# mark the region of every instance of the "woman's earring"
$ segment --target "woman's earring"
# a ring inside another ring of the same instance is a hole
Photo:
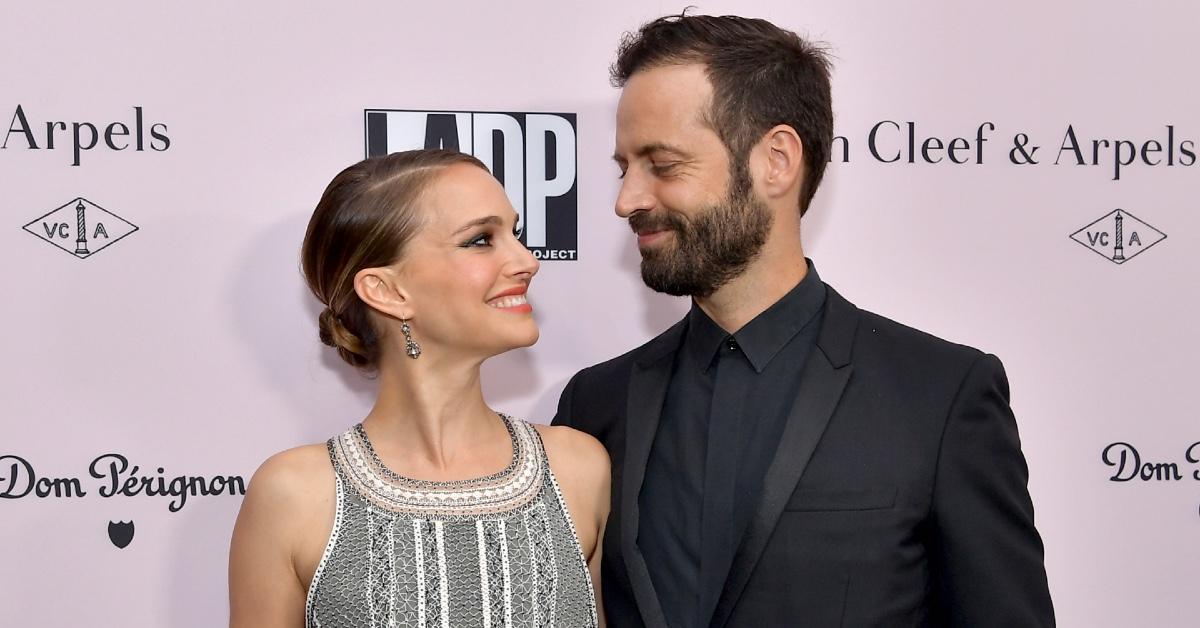
[[[406,348],[406,354],[413,359],[417,359],[421,353],[421,346],[412,338],[411,329],[407,319],[402,321],[401,331],[405,338]]]

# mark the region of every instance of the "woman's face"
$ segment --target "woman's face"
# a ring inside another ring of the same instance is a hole
[[[399,282],[410,295],[413,314],[410,323],[414,337],[422,346],[424,355],[491,356],[513,348],[533,345],[539,333],[525,293],[540,263],[514,234],[517,216],[501,185],[489,172],[469,164],[455,164],[438,173],[418,202],[425,214],[423,224],[409,244],[399,267]]]

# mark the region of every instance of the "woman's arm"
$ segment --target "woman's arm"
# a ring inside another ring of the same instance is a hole
[[[586,433],[562,425],[556,426],[538,426],[552,469],[561,489],[581,544],[591,577],[596,597],[597,609],[601,627],[605,622],[602,603],[601,570],[603,536],[611,505],[611,473],[609,456],[601,443]]]
[[[598,533],[597,540],[594,550],[588,560],[588,567],[592,581],[596,600],[599,623],[600,628],[605,628],[606,620],[604,611],[601,581],[601,570],[603,543],[603,539],[609,512],[611,499],[610,490],[611,475],[609,475],[606,466],[606,481],[603,483],[600,508],[601,512],[598,523]]]
[[[282,452],[267,460],[252,478],[236,522],[231,542],[229,568],[230,628],[291,628],[303,626],[307,579],[300,576],[296,565],[311,561],[297,560],[297,549],[312,545],[312,539],[329,525],[321,526],[318,514],[326,497],[319,484],[322,475],[329,475],[331,485],[332,472],[322,446],[309,446]],[[321,474],[322,461],[327,471]]]

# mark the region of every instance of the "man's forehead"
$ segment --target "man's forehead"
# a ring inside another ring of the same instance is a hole
[[[706,121],[711,99],[711,87],[701,64],[688,64],[655,67],[635,73],[624,86],[617,109],[617,156],[627,158],[657,151],[684,153],[694,134],[709,129]]]
[[[711,101],[712,88],[702,66],[697,64],[656,67],[640,71],[631,76],[623,88],[618,106],[618,119],[624,114],[637,113],[694,117],[696,113],[707,109]]]

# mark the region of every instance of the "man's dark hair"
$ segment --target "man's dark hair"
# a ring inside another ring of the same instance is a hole
[[[801,215],[806,212],[822,178],[830,156],[833,133],[829,60],[824,49],[764,20],[732,16],[677,15],[659,18],[642,26],[637,33],[627,33],[619,46],[617,59],[610,69],[613,85],[620,88],[638,71],[674,64],[702,63],[713,88],[713,101],[706,120],[722,140],[737,167],[744,164],[752,147],[774,126],[784,124],[792,127],[802,140],[805,168],[799,199]]]

